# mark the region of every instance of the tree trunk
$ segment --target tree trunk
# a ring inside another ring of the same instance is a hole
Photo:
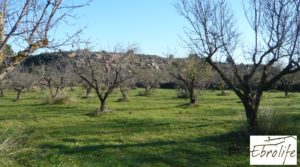
[[[4,95],[4,90],[2,89],[0,89],[0,97],[3,97]]]
[[[92,87],[87,87],[86,90],[86,94],[84,98],[88,98],[90,93],[92,89]]]
[[[220,86],[219,87],[221,91],[221,95],[224,96],[226,95],[224,88],[224,84],[222,80],[220,83]]]
[[[223,96],[227,95],[226,94],[224,88],[224,86],[223,81],[220,86],[221,94]]]
[[[249,134],[254,135],[258,134],[257,133],[258,124],[257,119],[257,113],[258,109],[248,106],[244,106],[245,108],[247,120],[248,126],[248,130]]]
[[[194,105],[195,103],[196,105],[197,101],[194,91],[194,87],[191,87],[190,90],[189,94],[190,96],[190,104]]]
[[[260,102],[260,98],[262,94],[261,92],[260,94],[255,96],[249,96],[242,98],[242,100],[244,107],[246,115],[248,128],[248,131],[250,135],[255,135],[257,134],[258,126],[257,118],[258,110]]]
[[[221,87],[221,94],[222,96],[226,95],[226,94],[223,87]]]
[[[1,11],[0,16],[0,40],[1,44],[3,42],[5,37],[4,34],[5,18],[3,17],[5,17],[3,13]],[[3,50],[5,49],[1,49],[0,54],[0,64],[1,64],[3,63],[5,59],[5,55]]]
[[[128,97],[126,92],[123,92],[122,95],[122,100],[127,102],[128,101]]]
[[[22,90],[17,90],[16,102],[17,101],[20,99],[20,95]]]
[[[285,93],[285,97],[287,97],[289,92],[289,90],[288,86],[285,86],[285,91],[284,89]]]
[[[102,100],[100,100],[100,106],[98,110],[98,113],[101,113],[105,111],[105,107],[106,103],[105,101],[107,100],[104,99]]]
[[[145,87],[144,96],[150,96],[151,92],[150,93],[151,89],[149,86],[147,86]]]
[[[129,101],[128,100],[128,97],[126,88],[124,87],[120,87],[120,91],[122,95],[122,99],[121,100],[125,102]]]

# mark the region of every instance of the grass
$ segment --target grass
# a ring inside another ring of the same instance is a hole
[[[136,96],[140,90],[132,90],[129,94],[130,101],[126,103],[116,102],[120,97],[119,93],[114,93],[109,100],[107,106],[111,112],[104,113],[97,117],[92,117],[88,114],[96,110],[99,104],[95,94],[87,99],[82,99],[83,91],[78,88],[75,92],[67,92],[68,95],[73,96],[76,101],[74,103],[58,105],[44,105],[43,100],[48,95],[37,92],[29,92],[23,95],[21,101],[13,102],[14,92],[8,92],[5,97],[0,98],[0,128],[6,131],[6,135],[10,134],[17,137],[18,145],[15,149],[16,153],[7,155],[11,161],[7,166],[100,166],[108,167],[113,166],[213,166],[249,166],[249,138],[242,133],[240,127],[244,124],[245,118],[242,105],[236,96],[230,91],[227,96],[218,96],[218,91],[203,91],[199,97],[199,105],[195,107],[182,107],[188,100],[176,98],[176,90],[156,90],[150,97]],[[294,93],[288,98],[282,98],[284,93],[278,92],[273,93],[269,92],[264,95],[261,108],[269,108],[289,118],[287,124],[299,136],[300,104],[300,94]]]

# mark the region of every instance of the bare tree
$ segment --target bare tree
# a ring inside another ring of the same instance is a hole
[[[26,59],[25,63],[28,63],[26,66],[26,71],[30,72],[40,77],[40,79],[38,79],[40,88],[42,89],[42,91],[46,88],[48,89],[49,93],[49,103],[54,103],[61,98],[64,94],[64,90],[66,86],[67,81],[70,80],[71,74],[73,70],[72,69],[72,62],[71,58],[67,55],[63,53],[53,53],[49,55],[41,55],[35,56],[36,60],[28,61]]]
[[[282,88],[283,86],[284,92],[284,96],[287,97],[291,87],[291,85],[295,84],[297,81],[299,73],[297,73],[299,72],[295,73],[283,76],[284,77],[281,77],[279,81],[280,81]]]
[[[282,77],[300,70],[299,44],[300,18],[300,1],[292,0],[250,0],[244,4],[245,14],[253,33],[253,44],[243,49],[239,36],[239,33],[236,28],[233,13],[224,0],[179,0],[176,6],[180,15],[190,22],[191,28],[186,31],[188,38],[187,42],[189,47],[200,56],[206,58],[206,60],[220,75],[224,81],[235,93],[241,100],[244,106],[247,119],[249,132],[253,134],[257,133],[257,115],[262,95],[265,90],[270,87]],[[226,74],[220,65],[215,61],[223,58],[227,59],[231,69],[230,75]],[[275,75],[270,75],[273,67],[280,62],[284,62],[284,67],[279,70]],[[244,57],[247,63],[244,68],[240,68],[239,62]],[[234,57],[243,50],[248,50],[243,53],[243,57]],[[239,52],[233,52],[239,48]]]
[[[119,99],[119,101],[126,102],[128,101],[128,90],[129,92],[128,88],[129,89],[126,83],[121,83],[119,86],[119,87],[122,97],[123,98]]]
[[[81,29],[71,34],[66,34],[66,38],[58,39],[54,37],[59,25],[71,20],[74,18],[72,14],[73,10],[85,6],[88,2],[76,5],[72,1],[60,0],[2,0],[0,3],[0,79],[2,79],[28,56],[39,49],[46,48],[57,48],[63,45],[67,45],[73,43],[74,38],[81,32]],[[10,57],[5,57],[4,50],[8,43],[14,43],[17,45],[21,46],[22,50],[17,53],[16,56]]]
[[[14,100],[18,101],[20,98],[21,93],[25,90],[31,88],[33,86],[34,82],[37,79],[32,75],[27,73],[23,73],[18,71],[14,71],[8,75],[9,83],[10,88],[11,88],[17,92],[16,99]]]
[[[131,87],[132,88],[134,86],[135,82],[134,76],[136,76],[136,68],[132,68],[136,65],[132,64],[132,59],[136,49],[129,49],[124,55],[128,57],[120,63],[124,63],[126,65],[122,68],[125,68],[121,74],[120,72],[119,79],[121,81],[123,81],[119,83],[119,89],[122,96],[118,101],[124,102],[128,102],[128,93]]]
[[[77,63],[75,69],[79,76],[89,85],[94,89],[100,102],[100,106],[97,112],[97,114],[105,111],[106,107],[106,101],[109,96],[113,91],[116,88],[123,82],[130,78],[123,75],[131,71],[130,64],[125,62],[129,59],[130,54],[129,52],[125,53],[112,53],[102,52],[97,54],[93,54],[85,51],[84,59],[78,64]]]
[[[49,92],[50,101],[53,102],[59,97],[62,97],[64,94],[64,89],[66,86],[66,81],[68,77],[68,70],[66,69],[70,69],[71,66],[68,66],[71,64],[67,64],[63,63],[63,60],[60,60],[60,63],[56,63],[54,62],[50,64],[45,65],[41,65],[41,69],[40,71],[42,75],[41,75],[45,82],[45,86],[48,88]],[[61,65],[64,64],[66,65]]]
[[[190,55],[187,59],[183,60],[175,61],[173,61],[172,66],[173,64],[173,69],[171,73],[170,73],[174,78],[180,82],[188,93],[191,105],[195,105],[197,102],[197,97],[196,92],[195,94],[197,88],[202,88],[206,86],[211,72],[210,67],[205,61],[204,59],[201,59],[195,55]]]
[[[83,80],[85,82],[81,84],[85,91],[85,96],[84,94],[83,98],[88,98],[92,90],[92,87],[87,83]]]
[[[150,96],[155,88],[159,87],[160,71],[157,69],[151,67],[149,68],[141,69],[138,74],[137,76],[138,80],[137,78],[138,81],[144,89],[144,91],[142,95],[146,96]]]
[[[128,94],[129,91],[131,87],[132,88],[134,84],[132,81],[132,79],[126,79],[125,81],[119,84],[119,89],[121,94],[121,98],[117,101],[123,102],[127,102],[129,101]],[[133,72],[132,74],[131,70],[129,75],[124,74],[124,76],[121,76],[120,80],[123,80],[123,78],[132,78],[133,76]]]
[[[62,76],[61,76],[57,78],[55,77],[57,76],[50,75],[46,75],[45,74],[44,79],[46,82],[46,84],[45,84],[48,88],[50,97],[52,102],[54,102],[56,98],[62,96],[64,92],[63,91],[65,87],[64,77]]]

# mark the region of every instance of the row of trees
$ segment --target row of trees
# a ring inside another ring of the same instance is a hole
[[[78,50],[76,53],[77,58],[72,58],[62,52],[57,55],[53,55],[49,56],[45,59],[39,58],[43,56],[35,56],[28,59],[19,67],[8,73],[5,78],[0,81],[0,88],[2,95],[5,88],[11,88],[17,92],[16,100],[18,101],[22,92],[33,87],[39,87],[41,91],[48,90],[50,101],[55,102],[56,99],[64,94],[64,89],[69,86],[72,91],[74,86],[78,86],[80,85],[85,88],[86,92],[85,98],[87,98],[93,89],[96,94],[100,102],[100,106],[98,112],[103,112],[105,109],[107,99],[115,88],[119,88],[122,95],[122,101],[127,101],[128,99],[127,92],[138,81],[144,89],[144,95],[150,95],[153,88],[157,86],[159,75],[151,76],[153,70],[159,74],[159,69],[154,69],[136,64],[132,63],[132,56],[134,55],[132,51],[127,51],[115,53],[109,53],[105,52],[97,53],[92,53],[86,50]],[[135,68],[139,65],[138,69],[142,69],[142,73]],[[144,72],[148,73],[150,75],[144,75]]]
[[[177,96],[182,96],[189,99],[189,104],[193,105],[197,104],[197,90],[209,87],[212,82],[216,83],[221,91],[221,95],[225,95],[224,89],[225,85],[220,76],[209,65],[205,60],[200,58],[196,55],[192,54],[187,58],[173,59],[169,59],[164,68],[158,66],[147,68],[139,63],[133,63],[136,58],[134,52],[128,51],[109,53],[105,52],[97,53],[93,53],[86,50],[77,50],[75,58],[71,58],[66,54],[62,52],[57,55],[50,55],[43,59],[41,55],[32,60],[28,59],[18,68],[7,75],[5,79],[0,81],[0,90],[2,97],[4,88],[11,88],[17,92],[16,100],[19,100],[22,92],[33,87],[39,87],[43,92],[47,89],[50,103],[55,103],[56,100],[64,95],[65,88],[68,87],[73,91],[73,87],[81,85],[86,91],[84,98],[88,98],[91,91],[95,91],[100,103],[98,112],[104,112],[107,98],[118,87],[122,95],[121,101],[128,101],[128,90],[137,85],[144,88],[142,95],[149,96],[154,88],[158,87],[162,77],[164,78],[162,72],[166,70],[168,75],[172,77],[180,94]],[[299,73],[294,73],[281,78],[279,83],[285,90],[286,95],[291,84],[299,79]],[[223,63],[222,66],[230,66]],[[243,65],[238,68],[244,68]]]

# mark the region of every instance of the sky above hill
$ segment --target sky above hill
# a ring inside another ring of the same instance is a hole
[[[78,22],[75,26],[67,27],[61,33],[67,32],[69,28],[80,27],[87,26],[81,38],[90,39],[92,43],[93,50],[113,50],[116,45],[121,45],[126,46],[130,44],[135,44],[140,48],[140,52],[148,54],[156,54],[161,56],[165,56],[169,54],[173,54],[177,57],[182,57],[188,54],[189,50],[183,46],[184,44],[181,38],[185,38],[184,27],[189,26],[185,19],[178,14],[174,6],[175,0],[93,0],[90,5],[77,11]],[[248,30],[247,24],[242,9],[242,0],[228,0],[236,15],[238,26],[247,36]]]

